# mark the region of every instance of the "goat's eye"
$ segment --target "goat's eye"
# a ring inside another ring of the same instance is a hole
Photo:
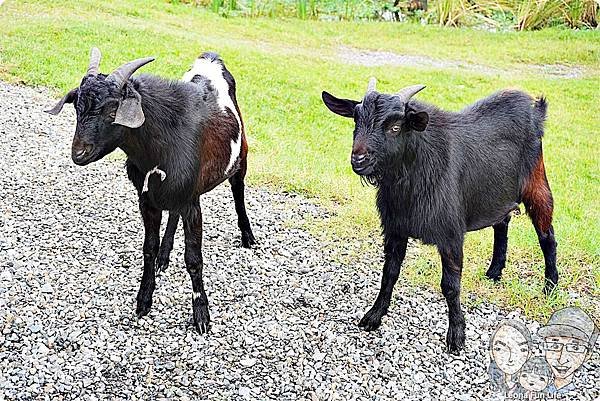
[[[391,132],[396,133],[400,132],[400,126],[396,124],[391,127]]]
[[[112,111],[109,115],[110,118],[114,120],[116,116],[116,111]]]

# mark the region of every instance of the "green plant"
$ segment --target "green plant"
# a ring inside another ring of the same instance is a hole
[[[468,0],[440,0],[435,2],[435,15],[434,17],[437,24],[441,26],[458,26],[460,18],[464,16],[469,8]]]
[[[317,16],[316,1],[318,0],[297,0],[297,16],[301,19],[315,18]]]
[[[562,2],[561,0],[523,0],[516,10],[517,28],[519,30],[528,30],[539,29],[549,25],[552,21],[560,18]]]
[[[223,4],[224,0],[212,0],[210,6],[210,7],[213,12],[218,13],[220,9]]]
[[[591,27],[597,26],[597,14],[600,4],[600,0],[564,0],[562,9],[565,21],[568,26],[572,28],[579,28],[584,26]]]

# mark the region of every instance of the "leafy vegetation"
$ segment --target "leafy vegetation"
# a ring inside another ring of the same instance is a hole
[[[551,28],[533,32],[490,32],[468,29],[361,21],[357,22],[256,18],[224,18],[204,8],[158,0],[107,0],[100,8],[95,0],[6,1],[0,8],[0,79],[32,85],[43,85],[56,89],[57,96],[78,85],[88,61],[89,49],[98,45],[103,52],[102,71],[109,71],[126,60],[153,54],[158,59],[143,70],[178,79],[202,50],[218,50],[238,80],[238,98],[250,138],[249,183],[304,194],[334,211],[330,220],[312,222],[306,226],[318,235],[339,239],[356,238],[365,246],[380,249],[381,243],[373,189],[362,186],[349,167],[352,122],[330,114],[319,99],[322,89],[347,98],[361,98],[369,76],[377,76],[379,90],[391,92],[409,84],[422,83],[428,86],[418,97],[452,111],[502,88],[517,87],[536,95],[544,93],[549,101],[549,115],[544,142],[544,157],[555,200],[555,226],[558,242],[558,266],[561,277],[560,287],[551,298],[542,297],[543,263],[535,232],[525,215],[513,219],[509,232],[508,265],[502,282],[494,285],[483,277],[491,255],[493,232],[488,229],[467,235],[463,281],[467,303],[484,299],[525,310],[529,316],[547,315],[554,307],[575,302],[600,312],[600,151],[597,138],[600,95],[597,89],[600,76],[600,31]],[[447,67],[388,65],[371,67],[351,64],[339,56],[340,48],[350,48],[462,61],[464,67]],[[433,248],[421,246],[419,258],[403,267],[402,278],[412,284],[439,287],[440,272],[438,256]],[[541,72],[546,65],[558,65],[581,72],[573,79],[545,75]],[[491,71],[469,68],[471,64],[496,68]]]
[[[271,17],[297,17],[301,19],[342,19],[346,20],[367,19],[405,19],[444,26],[482,26],[491,29],[513,28],[519,30],[532,30],[554,25],[562,25],[574,28],[592,28],[598,26],[597,16],[600,5],[600,0],[437,0],[429,1],[429,10],[422,10],[415,6],[415,0],[368,0],[364,1],[356,0],[170,0],[174,2],[183,2],[208,7],[213,11],[226,16],[240,15],[250,17],[266,16]]]

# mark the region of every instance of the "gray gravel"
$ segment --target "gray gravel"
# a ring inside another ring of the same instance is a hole
[[[151,314],[139,321],[135,316],[135,297],[141,275],[143,234],[134,191],[126,178],[122,161],[104,160],[84,168],[71,164],[69,151],[75,117],[70,106],[60,117],[50,117],[40,111],[52,103],[47,91],[0,84],[0,295],[0,399],[134,399],[271,399],[458,400],[489,399],[487,376],[489,334],[506,313],[486,303],[467,312],[467,348],[459,358],[445,353],[443,343],[447,323],[445,303],[440,293],[410,288],[401,280],[396,288],[391,313],[377,333],[363,333],[355,325],[374,299],[380,279],[381,254],[371,252],[352,257],[359,245],[351,241],[321,242],[299,227],[306,218],[327,218],[327,212],[301,197],[251,188],[247,194],[249,214],[260,245],[251,251],[241,248],[229,186],[223,185],[201,199],[205,217],[204,243],[205,279],[213,322],[211,335],[198,335],[191,326],[191,285],[183,264],[182,235],[178,232],[170,267],[158,282]],[[576,379],[583,399],[590,400],[599,396],[600,364],[597,352]],[[539,324],[528,322],[533,330]]]

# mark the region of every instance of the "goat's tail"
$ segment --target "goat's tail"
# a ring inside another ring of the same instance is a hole
[[[548,104],[545,97],[542,96],[535,100],[533,107],[532,124],[533,130],[539,138],[543,137],[544,131],[544,124],[546,117]]]

